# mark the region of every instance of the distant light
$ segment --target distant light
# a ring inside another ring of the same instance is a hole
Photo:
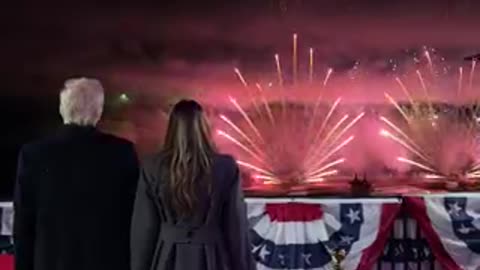
[[[120,95],[119,98],[122,102],[129,102],[130,100],[130,99],[127,94],[124,93]]]

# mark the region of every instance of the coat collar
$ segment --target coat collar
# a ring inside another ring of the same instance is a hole
[[[84,126],[73,124],[64,124],[62,130],[66,135],[75,135],[90,134],[95,132],[96,130],[97,129],[93,126]]]

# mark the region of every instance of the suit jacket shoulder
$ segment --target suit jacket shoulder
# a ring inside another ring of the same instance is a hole
[[[69,160],[78,160],[80,162],[88,156],[88,151],[95,153],[88,159],[95,162],[105,162],[110,165],[117,164],[119,170],[133,174],[138,174],[139,162],[133,142],[97,131],[92,131],[89,135],[75,134],[71,135],[60,132],[52,136],[25,144],[21,149],[19,153],[19,163],[24,169],[27,168],[32,172],[54,166],[58,161]],[[90,150],[82,150],[85,145]],[[72,164],[69,166],[78,166]]]
[[[56,144],[56,142],[55,138],[51,137],[50,138],[40,139],[41,140],[32,141],[23,145],[20,150],[20,153],[28,156],[37,154],[47,150],[47,149]]]

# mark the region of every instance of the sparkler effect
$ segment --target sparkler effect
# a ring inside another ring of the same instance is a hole
[[[354,136],[348,134],[352,127],[364,116],[363,112],[353,117],[341,114],[337,109],[341,101],[340,97],[329,107],[321,103],[323,93],[333,73],[333,69],[327,70],[322,80],[323,89],[311,89],[317,97],[314,104],[299,103],[289,100],[288,93],[297,91],[285,83],[280,62],[280,56],[276,53],[275,58],[276,71],[278,79],[277,85],[269,85],[269,95],[273,90],[282,95],[279,102],[267,102],[264,89],[260,83],[256,83],[254,87],[250,87],[240,70],[234,69],[236,76],[248,92],[255,91],[255,93],[248,104],[262,104],[256,110],[240,106],[235,98],[229,97],[230,102],[241,117],[234,120],[224,115],[220,115],[220,119],[227,125],[226,129],[218,129],[217,134],[230,142],[240,150],[237,155],[240,160],[238,164],[249,171],[253,172],[252,178],[270,183],[296,184],[321,181],[339,173],[337,166],[345,162],[345,157],[340,156],[341,150],[354,140]],[[309,48],[308,69],[308,82],[298,82],[298,36],[294,33],[293,40],[292,75],[292,86],[311,85],[314,79],[314,48]]]
[[[237,164],[239,164],[241,166],[251,169],[260,173],[266,174],[268,177],[268,175],[272,176],[272,173],[247,162],[242,161],[238,160],[237,159]]]
[[[238,68],[235,68],[234,70],[237,75],[239,79],[242,83],[245,86],[243,87],[248,87],[248,85],[246,81]]]
[[[459,95],[461,93],[463,85],[462,82],[463,84],[463,68],[461,67],[460,66],[459,71],[458,86],[457,95]]]
[[[329,69],[328,70],[324,80],[323,85],[325,87],[327,85],[330,78],[333,72],[333,69],[331,68]]]
[[[472,63],[470,75],[469,84],[469,89],[471,90],[473,87],[473,81],[475,72],[476,64],[477,60],[473,60]]]
[[[425,49],[425,56],[428,62],[428,65],[430,69],[431,74],[434,75],[435,75],[435,71],[432,59],[430,55],[430,51],[429,53],[428,49]]]
[[[293,66],[293,80],[295,85],[297,82],[298,65],[297,54],[297,47],[298,47],[297,43],[297,38],[298,38],[297,34],[294,34],[293,37],[293,60],[292,58]]]
[[[397,83],[409,102],[403,106],[387,93],[384,94],[388,102],[393,105],[401,116],[396,122],[384,116],[380,116],[379,120],[387,126],[379,131],[380,135],[393,141],[408,151],[410,157],[398,157],[397,161],[409,165],[420,172],[425,179],[445,179],[462,177],[469,178],[480,178],[480,164],[477,153],[479,149],[479,143],[477,135],[479,131],[479,126],[476,120],[479,107],[476,102],[458,107],[446,109],[433,104],[429,92],[435,85],[434,65],[428,50],[425,54],[432,77],[431,81],[427,81],[420,70],[414,71],[424,96],[414,98],[401,79],[396,78]],[[464,82],[464,67],[459,67],[458,72],[457,91],[455,92],[458,97],[462,93]],[[473,61],[470,69],[469,88],[472,88],[476,63]]]
[[[314,52],[313,48],[310,48],[309,53],[309,82],[312,83],[313,81],[313,77],[314,71],[313,66],[314,68]]]
[[[283,80],[282,71],[280,63],[279,55],[277,54],[275,54],[275,58],[276,66],[277,70],[278,82],[280,86],[283,86]]]
[[[238,146],[257,160],[262,163],[264,163],[263,159],[253,151],[250,148],[239,141],[232,136],[225,132],[221,130],[218,130],[217,133],[219,135],[226,138],[227,139]]]

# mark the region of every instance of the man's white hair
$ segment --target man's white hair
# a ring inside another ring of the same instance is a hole
[[[60,113],[65,124],[73,124],[85,126],[92,125],[96,125],[100,119],[103,111],[104,99],[104,90],[100,82],[96,79],[82,78],[74,78],[66,81],[64,89],[60,92]]]

